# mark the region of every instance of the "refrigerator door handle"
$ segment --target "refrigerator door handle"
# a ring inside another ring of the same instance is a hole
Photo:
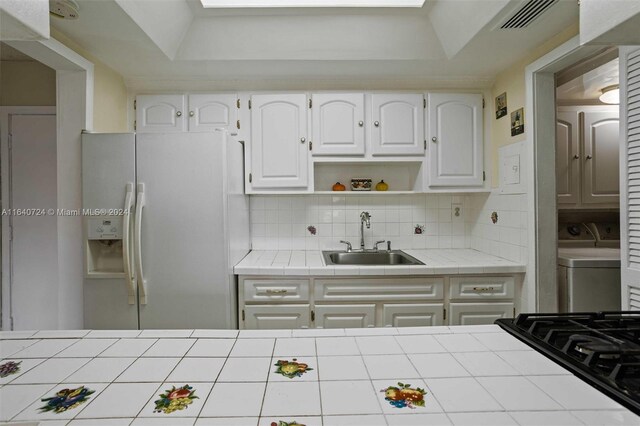
[[[123,262],[125,278],[128,291],[128,304],[133,305],[136,303],[135,298],[135,277],[131,267],[130,250],[130,240],[131,228],[130,223],[131,215],[131,211],[133,204],[133,183],[127,183],[126,188],[126,192],[124,204],[123,225]]]
[[[137,194],[135,218],[134,229],[135,234],[134,237],[134,259],[136,264],[137,278],[140,299],[139,302],[142,305],[147,305],[147,300],[146,281],[144,278],[142,259],[141,235],[142,215],[143,209],[145,205],[145,187],[144,183],[138,183],[137,188]]]

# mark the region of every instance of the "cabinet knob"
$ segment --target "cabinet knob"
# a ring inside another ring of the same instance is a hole
[[[573,157],[573,159],[579,159],[579,155],[575,154]]]
[[[587,155],[586,158],[587,160],[591,160],[593,157],[591,155]]]
[[[195,114],[194,111],[190,111],[189,114],[190,117],[194,117]]]
[[[431,138],[431,141],[434,143],[438,142],[437,141],[437,139],[435,136]]]
[[[176,114],[179,118],[180,117],[182,116],[182,112],[181,111],[177,111]]]
[[[304,137],[303,136],[300,140],[300,141],[303,145],[306,141],[306,138]]]
[[[364,123],[363,121],[359,121],[358,123],[359,127],[363,127]]]
[[[375,121],[374,124],[375,127],[379,127],[380,125],[379,121]]]

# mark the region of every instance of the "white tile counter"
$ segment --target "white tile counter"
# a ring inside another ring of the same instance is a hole
[[[526,269],[525,265],[471,249],[426,249],[424,250],[402,250],[420,261],[426,265],[365,266],[325,265],[321,251],[287,251],[269,251],[257,250],[251,251],[234,269],[236,275],[294,275],[299,276],[314,275],[437,275],[503,273],[523,273]]]
[[[256,426],[294,423],[310,426],[364,425],[639,425],[639,417],[494,325],[447,327],[249,331],[223,330],[181,330],[38,332],[0,332],[1,366],[9,361],[20,362],[20,370],[0,378],[0,422],[35,422],[44,425],[179,425]],[[82,386],[89,390],[87,396],[71,408],[60,412],[39,410],[47,403],[43,400],[63,389],[76,389]],[[156,402],[165,391],[190,385],[189,393],[181,394],[182,409],[157,410]],[[413,402],[407,397],[385,399],[390,386],[399,389],[399,381],[409,388],[402,395],[424,394]],[[290,377],[278,373],[277,363],[296,362]]]

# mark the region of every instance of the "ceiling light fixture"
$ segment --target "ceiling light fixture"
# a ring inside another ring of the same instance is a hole
[[[410,7],[419,8],[423,6],[426,0],[200,0],[204,8],[297,8],[308,7],[331,8],[354,7],[366,7],[370,8],[379,7]]]
[[[604,103],[609,104],[619,104],[620,94],[619,89],[619,85],[615,84],[616,85],[611,85],[601,89],[602,94],[599,96],[599,100]]]

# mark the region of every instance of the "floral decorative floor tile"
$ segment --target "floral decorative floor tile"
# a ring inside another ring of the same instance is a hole
[[[4,378],[10,375],[13,375],[19,372],[22,361],[14,362],[16,361],[7,361],[7,362],[0,364],[0,378]]]
[[[291,379],[302,376],[309,371],[314,370],[305,363],[297,362],[297,358],[293,358],[291,361],[287,360],[279,360],[274,364],[277,368],[275,373]]]
[[[154,401],[155,405],[154,412],[159,413],[170,414],[176,411],[188,409],[195,399],[200,399],[196,394],[196,390],[191,386],[186,384],[177,389],[174,385],[171,389],[167,389],[159,395],[160,399]]]
[[[272,424],[269,426],[307,426],[296,421],[288,421],[290,422],[282,421],[281,420],[276,422],[275,421],[270,423]]]
[[[406,384],[398,381],[397,386],[389,386],[385,389],[380,390],[385,394],[385,400],[387,401],[393,406],[397,408],[403,408],[407,407],[411,409],[418,407],[424,407],[425,403],[424,399],[427,392],[423,389],[419,387],[411,387],[411,384]]]
[[[58,414],[75,408],[86,402],[95,391],[85,387],[84,385],[79,387],[70,389],[67,388],[57,391],[55,395],[47,398],[42,398],[41,401],[46,403],[43,407],[39,407],[41,412],[51,412]]]

